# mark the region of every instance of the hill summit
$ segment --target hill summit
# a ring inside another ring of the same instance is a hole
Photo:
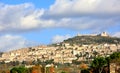
[[[68,39],[63,41],[64,43],[77,44],[77,45],[82,44],[102,44],[106,43],[111,44],[119,44],[120,42],[120,38],[114,37],[109,36],[106,32],[102,32],[101,34],[90,34],[84,35],[76,34],[78,35],[72,38],[70,38]]]
[[[83,34],[85,35],[81,34],[78,33],[77,36],[100,36],[105,37],[109,37],[109,34],[107,32],[103,32],[99,34]]]

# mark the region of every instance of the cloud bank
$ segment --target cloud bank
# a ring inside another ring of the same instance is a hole
[[[0,4],[0,25],[0,32],[12,33],[17,32],[23,32],[37,30],[41,30],[45,28],[64,28],[76,30],[81,30],[104,31],[113,26],[120,26],[120,5],[120,1],[118,0],[56,0],[54,4],[49,7],[49,9],[36,9],[34,5],[29,3],[27,3],[16,5],[9,5],[1,3]]]
[[[40,25],[37,24],[40,24],[39,16],[41,15],[43,11],[42,10],[38,11],[40,10],[35,10],[33,5],[29,3],[21,4],[17,5],[13,5],[1,4],[0,2],[0,13],[1,11],[0,16],[0,31],[3,32],[11,32],[9,33],[13,32],[17,32],[24,31],[22,32],[30,30],[35,29]]]
[[[32,41],[29,41],[23,37],[22,36],[12,35],[3,35],[5,36],[0,36],[0,52],[2,52],[14,50],[22,48],[34,46],[40,44]]]
[[[71,36],[69,35],[57,35],[52,38],[52,43],[59,43],[69,38],[71,38]]]
[[[0,47],[0,51],[9,51],[15,49],[13,50],[21,48],[26,47],[26,43],[25,45],[26,41],[23,37],[17,36],[7,35],[3,35],[5,36],[1,36],[0,39],[0,45],[1,43]]]
[[[56,2],[52,5],[51,5],[49,10],[47,14],[55,16],[55,15],[58,16],[58,14],[61,18],[61,16],[66,17],[70,17],[74,16],[72,17],[91,16],[97,16],[101,17],[102,14],[103,17],[110,16],[120,15],[119,12],[120,14],[120,8],[119,10],[120,6],[120,1],[118,0],[56,0]]]
[[[113,36],[114,37],[119,37],[120,39],[120,32],[116,32]]]

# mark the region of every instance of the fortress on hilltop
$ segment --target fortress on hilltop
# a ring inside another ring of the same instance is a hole
[[[107,32],[103,32],[99,34],[82,34],[78,33],[77,36],[98,36],[109,37],[109,34]]]
[[[103,36],[108,37],[110,35],[106,32],[103,32],[97,36]]]

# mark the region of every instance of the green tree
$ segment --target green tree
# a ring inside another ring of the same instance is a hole
[[[103,69],[107,64],[107,62],[105,58],[103,57],[98,57],[94,59],[91,64],[91,67],[95,69],[96,71],[96,73],[102,73]]]
[[[18,73],[17,69],[18,70],[16,67],[14,69],[13,67],[10,71],[10,73]]]
[[[120,64],[120,52],[116,52],[110,55],[110,62],[117,63],[115,64]]]
[[[107,65],[108,69],[108,73],[110,73],[110,57],[106,57]]]
[[[11,69],[10,72],[11,73],[28,73],[28,69],[24,67],[15,67]]]
[[[116,52],[110,55],[110,59],[116,59],[120,58],[120,52]]]
[[[90,73],[88,69],[83,69],[82,71],[81,69],[81,73]]]
[[[60,72],[63,73],[67,73],[64,71]]]

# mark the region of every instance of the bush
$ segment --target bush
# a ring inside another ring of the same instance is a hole
[[[15,67],[11,69],[10,72],[11,73],[28,73],[28,69],[24,67]]]
[[[67,73],[64,71],[60,72],[63,73]]]
[[[83,69],[85,70],[81,70],[81,73],[90,73],[88,69]]]

